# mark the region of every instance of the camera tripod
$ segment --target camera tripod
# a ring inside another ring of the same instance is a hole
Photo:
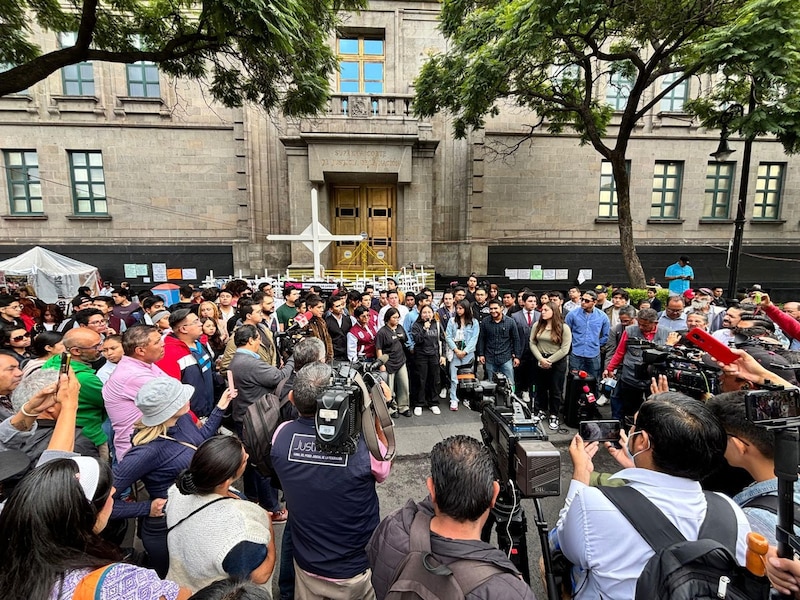
[[[522,574],[524,581],[530,585],[530,572],[527,539],[527,516],[521,505],[521,493],[514,481],[501,484],[501,489],[496,501],[483,528],[481,536],[482,541],[489,543],[493,526],[497,536],[497,546],[506,555]],[[533,498],[536,514],[535,523],[539,534],[545,571],[546,589],[548,600],[559,600],[552,568],[552,559],[549,547],[548,530],[539,498]]]

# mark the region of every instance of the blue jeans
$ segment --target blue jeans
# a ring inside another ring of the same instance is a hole
[[[499,372],[505,375],[513,391],[514,388],[514,384],[513,361],[511,360],[501,363],[493,363],[486,359],[485,365],[486,373],[486,379],[493,382],[493,376],[495,372]]]
[[[285,522],[281,548],[281,553],[279,563],[279,584],[280,600],[293,600],[295,593],[295,574],[290,523],[291,517]]]
[[[581,370],[585,371],[599,382],[601,375],[601,367],[600,356],[598,355],[594,357],[583,357],[572,354],[569,355],[569,366],[570,370]]]

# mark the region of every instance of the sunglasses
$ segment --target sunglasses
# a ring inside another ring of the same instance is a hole
[[[26,338],[30,338],[32,334],[28,333],[25,333],[25,334],[17,336],[11,338],[11,341],[15,342],[19,342],[25,339]]]
[[[593,302],[596,300],[589,298],[581,298],[581,302]]]

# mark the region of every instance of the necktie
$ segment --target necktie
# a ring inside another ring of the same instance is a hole
[[[530,327],[532,323],[531,316],[531,315],[530,311],[527,311],[527,322],[529,326]]]

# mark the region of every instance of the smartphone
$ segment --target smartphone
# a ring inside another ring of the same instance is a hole
[[[620,432],[621,426],[619,420],[597,420],[595,421],[581,421],[579,424],[579,434],[585,442],[592,442],[596,441],[601,442],[618,442],[620,437]]]
[[[694,328],[685,335],[685,339],[691,342],[692,344],[706,352],[717,360],[725,364],[731,364],[740,357],[732,352],[730,348],[718,340],[713,337],[707,332],[699,328]]]
[[[745,401],[746,418],[755,424],[764,425],[778,424],[785,425],[787,420],[800,418],[800,390],[794,388],[781,390],[758,390],[746,392]]]
[[[71,361],[71,354],[66,352],[61,353],[61,364],[60,368],[59,379],[62,374],[68,375]]]
[[[754,292],[752,296],[755,303],[757,304],[761,304],[762,300],[762,293],[760,292]]]

